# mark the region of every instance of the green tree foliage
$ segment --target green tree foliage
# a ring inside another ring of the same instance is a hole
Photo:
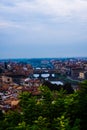
[[[0,116],[5,118],[1,118],[0,123],[0,130],[86,130],[87,128],[87,110],[86,112],[87,104],[87,81],[84,81],[84,82],[80,84],[80,88],[78,91],[71,94],[67,94],[67,91],[62,88],[59,91],[55,90],[51,91],[48,87],[44,86],[40,86],[39,89],[41,92],[40,96],[32,96],[31,93],[27,92],[24,92],[19,95],[20,103],[20,112],[18,111],[10,111],[3,116],[2,115]]]
[[[55,90],[60,91],[61,89],[66,90],[66,93],[69,94],[73,93],[74,91],[70,83],[67,82],[66,84],[62,85],[53,84],[48,81],[44,81],[43,85],[48,87],[51,91]]]
[[[4,116],[1,110],[0,111],[0,120],[3,120]]]
[[[79,117],[81,120],[81,125],[80,123],[81,127],[81,130],[83,130],[87,129],[87,81],[85,81],[80,84],[79,96],[79,100],[78,98],[79,104],[78,102],[79,106]]]

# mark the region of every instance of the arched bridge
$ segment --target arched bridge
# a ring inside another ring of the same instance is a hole
[[[47,78],[45,77],[50,78],[55,78],[56,73],[57,74],[60,74],[60,70],[56,69],[34,69],[33,72],[33,77],[38,78]]]

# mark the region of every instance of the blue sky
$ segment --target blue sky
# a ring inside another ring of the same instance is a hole
[[[76,57],[83,56],[87,56],[87,1],[85,0],[55,0],[0,0],[0,58],[25,58],[56,57],[72,57],[78,56]]]

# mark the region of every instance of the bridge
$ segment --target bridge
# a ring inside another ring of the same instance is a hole
[[[33,77],[36,78],[55,78],[56,76],[56,74],[60,74],[60,70],[56,69],[34,69],[33,72]]]
[[[61,74],[60,70],[56,69],[46,69],[48,68],[44,69],[40,68],[41,69],[33,69],[32,71],[28,71],[24,72],[25,71],[19,71],[21,70],[14,72],[6,72],[8,73],[4,72],[6,73],[3,75],[8,76],[15,78],[25,78],[29,77],[33,78],[31,77],[36,78],[51,78],[49,79],[54,78],[56,78],[56,75]]]

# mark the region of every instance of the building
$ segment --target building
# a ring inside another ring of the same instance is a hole
[[[84,72],[80,72],[79,75],[79,79],[85,79],[85,73]]]
[[[76,68],[78,67],[74,68],[71,68],[71,77],[75,79],[78,79],[79,77],[79,73],[84,71],[83,68],[80,67]],[[82,73],[81,76],[83,76]]]
[[[82,71],[84,72],[80,72],[79,75],[79,79],[85,80],[86,78],[87,80],[87,71]]]
[[[12,83],[13,82],[11,77],[6,76],[2,76],[2,82],[8,83]]]

